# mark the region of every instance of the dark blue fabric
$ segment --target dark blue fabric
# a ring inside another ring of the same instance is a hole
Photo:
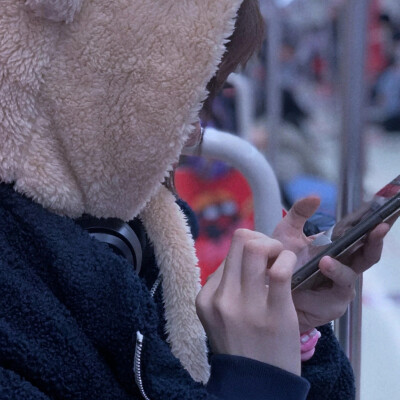
[[[145,247],[143,277],[139,278],[129,263],[109,248],[91,237],[69,218],[52,214],[28,199],[14,192],[10,185],[0,184],[0,400],[38,399],[83,400],[141,399],[140,394],[134,382],[133,365],[136,330],[145,335],[142,361],[144,386],[150,399],[215,399],[201,384],[195,383],[172,354],[165,340],[161,294],[157,293],[154,300],[150,297],[149,289],[156,279],[157,270],[151,245]],[[261,381],[255,400],[270,398]],[[235,384],[245,385],[250,375],[243,375],[241,384],[232,370]],[[229,355],[224,369],[226,374],[225,379],[229,380],[229,370],[232,366]],[[269,366],[263,363],[259,368],[265,368],[264,376],[268,375]]]
[[[30,384],[23,385],[24,390],[32,389],[31,398],[40,398],[39,393],[52,399],[141,399],[135,383],[132,370],[134,355],[136,330],[140,330],[146,337],[143,360],[145,386],[151,379],[152,387],[147,389],[152,399],[205,399],[210,397],[202,385],[194,383],[178,361],[172,355],[167,345],[157,334],[159,321],[155,305],[144,282],[139,279],[128,262],[115,254],[104,244],[93,239],[70,219],[51,214],[38,205],[17,194],[8,186],[2,185],[0,189],[0,309],[0,367],[3,386],[0,399],[16,399],[14,391],[21,390],[21,380]]]
[[[242,357],[234,356],[219,355],[212,358],[211,367],[212,374],[207,386],[212,392],[217,394],[222,393],[230,399],[235,400],[251,399],[258,393],[262,392],[269,393],[271,399],[299,400],[306,399],[309,388],[309,384],[307,380],[298,378],[298,376],[273,366],[265,364],[255,360],[250,361]],[[243,383],[242,376],[246,376],[246,382]]]
[[[311,384],[311,389],[307,399],[312,400],[351,400],[355,399],[355,383],[352,368],[348,359],[343,352],[336,338],[330,325],[326,325],[318,328],[322,335],[317,344],[314,356],[308,361],[303,363],[302,367],[303,375]]]
[[[199,225],[198,220],[195,213],[194,212],[190,207],[187,202],[181,199],[177,199],[177,203],[184,213],[186,217],[191,230],[191,233],[195,241],[198,238],[199,234]]]

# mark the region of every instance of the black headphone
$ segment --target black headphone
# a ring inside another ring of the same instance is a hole
[[[142,258],[142,245],[144,241],[144,234],[143,229],[140,229],[139,223],[134,221],[131,225],[121,220],[115,218],[99,219],[89,216],[84,216],[75,221],[90,234],[89,235],[95,238],[101,242],[107,243],[115,253],[124,257],[134,266],[135,271],[139,274],[141,268]]]

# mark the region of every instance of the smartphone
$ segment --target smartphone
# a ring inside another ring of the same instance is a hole
[[[351,213],[346,216],[327,232],[316,237],[314,241],[297,255],[298,259],[292,279],[291,289],[295,290],[299,288],[305,289],[310,288],[316,288],[330,281],[320,273],[318,266],[322,257],[329,256],[338,259],[355,251],[361,247],[367,234],[379,224],[386,221],[392,216],[400,211],[400,175],[377,192],[371,201],[363,204],[359,209]]]

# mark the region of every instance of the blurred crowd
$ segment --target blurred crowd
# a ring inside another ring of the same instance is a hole
[[[340,115],[339,100],[341,75],[340,54],[344,38],[341,32],[346,3],[341,0],[323,2],[310,0],[277,1],[282,31],[279,59],[279,77],[282,94],[282,104],[278,139],[279,153],[273,165],[282,190],[284,205],[288,208],[299,198],[308,193],[318,193],[322,200],[321,207],[315,218],[321,229],[334,222],[336,210],[336,180],[321,163],[322,143],[328,144],[330,134],[333,145],[338,142],[340,131]],[[218,161],[190,158],[183,158],[177,181],[181,196],[187,199],[197,213],[200,223],[200,237],[197,243],[200,259],[206,259],[211,253],[214,259],[223,259],[228,238],[237,227],[251,227],[251,193],[245,181],[238,172]],[[366,71],[365,76],[367,123],[373,124],[383,131],[400,134],[400,3],[385,0],[372,0],[370,4],[366,36]],[[240,71],[252,86],[253,100],[253,125],[248,138],[260,151],[267,155],[270,139],[267,97],[267,38],[258,56],[248,62],[246,68]],[[209,108],[202,116],[203,125],[240,135],[238,104],[238,89],[228,82]],[[265,0],[261,2],[268,25],[269,1]],[[194,191],[193,187],[201,187],[201,200]],[[185,178],[191,182],[189,194],[184,182]]]

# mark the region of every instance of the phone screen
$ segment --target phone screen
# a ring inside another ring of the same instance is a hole
[[[363,240],[368,232],[380,223],[384,221],[400,209],[400,175],[376,193],[371,201],[365,203],[356,211],[347,215],[333,227],[328,231],[322,234],[318,235],[312,243],[297,254],[297,263],[292,280],[292,290],[301,286],[304,288],[311,288],[320,285],[324,280],[322,274],[319,273],[318,265],[320,260],[323,256],[328,255],[337,258],[345,253],[346,255],[356,250],[363,245]]]
[[[333,241],[344,235],[349,229],[359,224],[362,220],[367,218],[370,216],[385,204],[398,193],[400,192],[400,175],[376,193],[371,201],[365,203],[356,211],[346,216],[334,226],[331,239]]]

